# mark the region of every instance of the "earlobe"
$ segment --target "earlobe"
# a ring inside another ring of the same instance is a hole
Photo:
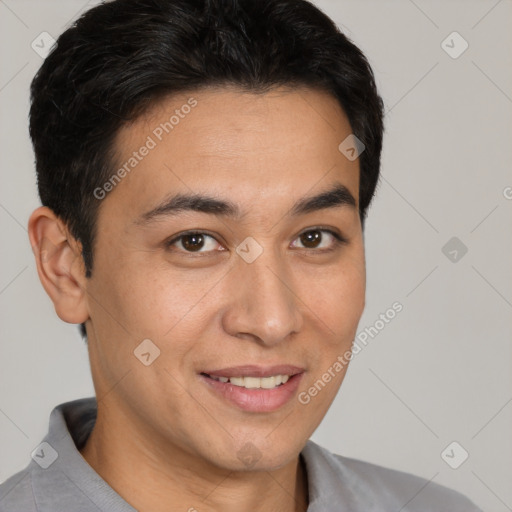
[[[87,303],[85,270],[80,250],[80,245],[70,234],[63,222],[48,207],[40,207],[33,212],[29,220],[28,229],[29,237],[35,258],[40,281],[53,303],[57,314],[63,321],[76,324],[84,322],[89,318]]]

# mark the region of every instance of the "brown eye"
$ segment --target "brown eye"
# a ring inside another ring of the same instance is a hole
[[[318,244],[322,241],[322,236],[320,231],[316,230],[314,231],[310,231],[303,233],[300,237],[301,242],[305,247],[310,248],[316,248]]]
[[[166,247],[174,251],[185,253],[199,253],[197,254],[211,253],[222,250],[222,247],[213,236],[202,232],[191,232],[187,233],[182,233],[166,243]]]
[[[201,249],[204,245],[204,238],[202,234],[191,234],[189,235],[185,235],[181,237],[181,241],[183,248],[189,251],[197,251]]]
[[[313,252],[323,252],[333,250],[338,246],[348,242],[345,238],[336,232],[329,229],[319,229],[310,229],[300,234],[297,239],[300,245],[293,245],[296,247],[304,249],[309,249],[316,250]]]

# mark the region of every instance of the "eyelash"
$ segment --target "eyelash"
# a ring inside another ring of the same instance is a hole
[[[298,234],[294,240],[308,233],[318,231],[332,235],[334,239],[332,246],[326,249],[319,249],[303,247],[298,249],[313,252],[324,254],[335,250],[342,245],[347,244],[348,240],[340,234],[330,229],[319,226],[318,227],[310,228]],[[165,242],[165,246],[168,248],[172,248],[172,246],[187,236],[196,235],[205,235],[212,238],[218,242],[214,235],[204,231],[196,231],[192,230],[180,234]],[[189,251],[182,249],[178,249],[179,252],[194,256],[203,256],[216,251]]]

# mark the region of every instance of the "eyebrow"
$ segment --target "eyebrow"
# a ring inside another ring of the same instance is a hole
[[[164,217],[175,215],[185,211],[192,211],[239,219],[244,216],[238,206],[233,202],[201,194],[186,194],[178,193],[142,215],[136,220],[136,224],[146,224]],[[293,217],[321,210],[343,207],[348,207],[355,210],[357,205],[355,198],[346,186],[340,183],[336,183],[331,188],[313,196],[306,196],[296,201],[289,212]]]

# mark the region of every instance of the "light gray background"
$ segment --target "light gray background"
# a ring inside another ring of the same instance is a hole
[[[512,381],[511,314],[512,310],[511,219],[512,197],[512,105],[512,4],[511,0],[450,1],[414,0],[317,0],[317,4],[363,49],[373,66],[387,109],[386,132],[381,182],[366,227],[367,306],[358,331],[371,326],[397,300],[404,308],[354,359],[340,393],[313,439],[335,452],[421,475],[465,493],[486,511],[512,511]],[[40,285],[25,228],[30,212],[39,205],[27,126],[29,83],[43,60],[31,49],[31,43],[43,30],[56,37],[89,5],[79,0],[54,2],[0,0],[0,53],[1,165],[0,220],[2,232],[0,279],[1,340],[0,349],[0,482],[27,465],[30,453],[45,435],[50,411],[58,403],[93,394],[86,350],[76,327],[60,322]],[[441,459],[441,452],[454,440],[469,452],[469,458],[455,471]],[[450,57],[440,45],[451,32],[458,31],[470,46],[457,60]],[[467,246],[469,252],[454,263],[440,249],[454,236]]]

